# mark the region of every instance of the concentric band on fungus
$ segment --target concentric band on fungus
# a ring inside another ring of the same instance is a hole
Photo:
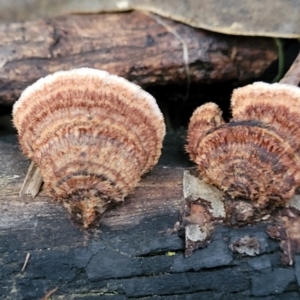
[[[17,129],[19,124],[22,122],[23,114],[26,114],[25,110],[29,109],[37,103],[44,103],[43,99],[56,90],[62,89],[62,91],[68,86],[78,87],[78,84],[84,90],[83,86],[96,90],[96,88],[103,89],[106,87],[109,91],[116,94],[120,91],[119,95],[126,93],[125,96],[131,96],[138,102],[133,104],[135,107],[139,107],[139,104],[146,104],[159,119],[163,119],[162,114],[157,105],[155,100],[151,95],[144,91],[138,86],[116,75],[112,75],[105,71],[88,68],[81,68],[79,69],[75,69],[68,71],[59,71],[40,79],[30,86],[25,89],[16,103],[13,108],[14,123]],[[16,112],[22,107],[22,115]],[[30,101],[26,100],[31,97]],[[121,86],[122,91],[119,90]]]
[[[73,123],[73,122],[66,123],[64,121],[60,123],[58,122],[54,123],[55,125],[50,132],[46,132],[44,136],[42,131],[42,135],[34,141],[33,146],[32,146],[35,152],[39,150],[42,146],[51,142],[52,141],[57,139],[61,136],[68,136],[69,139],[74,139],[74,142],[79,145],[82,149],[87,148],[93,144],[97,144],[97,139],[109,139],[118,141],[120,148],[123,145],[130,145],[130,148],[133,153],[133,161],[136,161],[142,171],[147,162],[147,156],[142,144],[140,140],[129,130],[120,126],[114,126],[117,122],[106,122],[106,120],[112,121],[107,118],[100,123],[96,123],[91,130],[89,121],[81,121],[80,119]],[[84,134],[86,136],[90,136],[90,140],[83,141],[79,144],[76,137],[80,134]],[[88,149],[85,149],[85,153],[88,153]],[[75,130],[75,129],[77,129],[77,134]]]

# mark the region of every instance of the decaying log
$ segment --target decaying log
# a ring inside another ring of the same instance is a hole
[[[177,234],[166,233],[177,221],[183,202],[183,172],[191,167],[187,157],[183,155],[183,142],[182,135],[167,135],[160,164],[143,178],[135,192],[121,205],[112,209],[106,213],[99,228],[89,231],[74,226],[63,207],[57,203],[53,203],[43,190],[36,198],[27,196],[20,198],[18,194],[29,163],[20,152],[15,134],[0,132],[0,282],[0,299],[41,299],[53,291],[52,298],[69,300],[108,299],[116,300],[135,299],[162,299],[166,300],[179,299],[241,299],[250,300],[261,299],[265,295],[269,299],[299,299],[300,260],[296,255],[295,266],[282,267],[279,257],[280,253],[278,242],[269,239],[265,231],[268,224],[262,223],[240,228],[217,227],[213,234],[212,241],[206,248],[197,250],[188,258],[184,257],[184,239]],[[244,253],[232,252],[229,248],[236,245],[247,236],[256,241],[255,257],[251,257]]]
[[[39,20],[22,23],[0,24],[0,105],[12,105],[23,89],[41,77],[59,70],[71,69],[77,67],[92,67],[106,70],[124,77],[144,87],[156,85],[164,85],[168,83],[186,85],[191,81],[205,83],[252,79],[263,73],[277,57],[277,52],[275,44],[271,38],[229,36],[192,28],[186,25],[151,14],[147,14],[140,12],[91,15],[71,15],[49,19]]]

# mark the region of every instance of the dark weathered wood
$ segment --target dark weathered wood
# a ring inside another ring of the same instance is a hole
[[[155,167],[153,171],[145,176],[138,186],[134,194],[127,199],[124,204],[115,209],[108,211],[102,219],[102,224],[119,227],[128,224],[137,224],[144,218],[159,214],[172,213],[177,212],[181,204],[182,194],[182,184],[183,168],[179,166],[176,168],[164,167],[160,165]],[[8,228],[17,224],[27,223],[29,215],[34,216],[43,210],[43,215],[56,214],[60,215],[60,218],[67,219],[67,213],[60,204],[52,202],[50,197],[47,196],[45,191],[41,191],[38,197],[27,196],[19,197],[18,193],[25,176],[29,163],[19,152],[17,145],[16,137],[10,137],[8,141],[1,141],[1,149],[2,147],[0,162],[2,166],[0,181],[0,196],[2,200],[0,204],[1,208],[2,216],[0,220],[0,227]]]
[[[18,97],[23,89],[41,77],[59,70],[81,67],[92,67],[106,70],[124,77],[143,86],[164,85],[168,83],[186,85],[191,81],[204,83],[221,82],[232,80],[244,80],[257,77],[277,58],[276,44],[269,38],[228,36],[193,28],[183,24],[157,16],[140,12],[130,12],[119,14],[81,15],[71,15],[49,19],[21,23],[1,24],[0,30],[0,104],[11,105]]]
[[[28,196],[20,198],[18,193],[29,163],[20,152],[15,134],[0,132],[0,299],[41,299],[53,290],[52,299],[80,300],[103,299],[121,300],[130,299],[187,299],[265,299],[299,299],[298,284],[300,280],[300,256],[296,257],[294,266],[283,268],[280,262],[280,251],[278,242],[269,239],[265,231],[268,224],[263,223],[241,228],[218,227],[213,235],[212,242],[207,248],[196,250],[190,258],[184,258],[184,239],[176,233],[172,234],[165,233],[178,219],[180,209],[183,203],[182,182],[183,171],[192,166],[183,152],[183,134],[167,136],[162,157],[157,167],[143,178],[134,193],[121,205],[112,209],[106,213],[99,228],[87,231],[77,227],[70,221],[64,208],[59,203],[53,203],[44,191],[33,199]],[[258,256],[254,257],[243,256],[230,250],[229,246],[245,236],[254,237],[259,243]],[[28,252],[30,256],[23,272],[22,271]]]

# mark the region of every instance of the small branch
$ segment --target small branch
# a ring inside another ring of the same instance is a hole
[[[280,81],[280,83],[284,83],[292,85],[298,85],[300,81],[300,52],[297,57],[288,71],[285,75]]]
[[[30,253],[27,253],[24,264],[21,271],[22,273],[24,271],[26,267],[30,257]]]
[[[58,289],[58,287],[57,287],[53,289],[48,292],[47,293],[42,299],[41,297],[41,300],[45,300],[49,299],[50,296],[55,293]]]
[[[276,38],[274,39],[278,50],[278,71],[277,75],[273,80],[272,82],[274,83],[280,81],[282,78],[284,70],[284,65],[285,59],[284,55],[283,44],[282,39],[278,38]]]

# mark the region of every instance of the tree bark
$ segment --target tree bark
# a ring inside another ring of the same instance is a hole
[[[22,23],[0,24],[0,105],[6,105],[11,106],[19,96],[23,89],[41,77],[59,70],[64,70],[81,67],[90,67],[103,69],[124,77],[144,87],[170,84],[187,85],[191,82],[212,83],[230,81],[234,80],[239,81],[256,78],[265,71],[277,57],[275,43],[269,38],[229,36],[197,29],[188,26],[156,15],[139,12],[120,13],[93,15],[71,15],[49,19],[44,19]]]

